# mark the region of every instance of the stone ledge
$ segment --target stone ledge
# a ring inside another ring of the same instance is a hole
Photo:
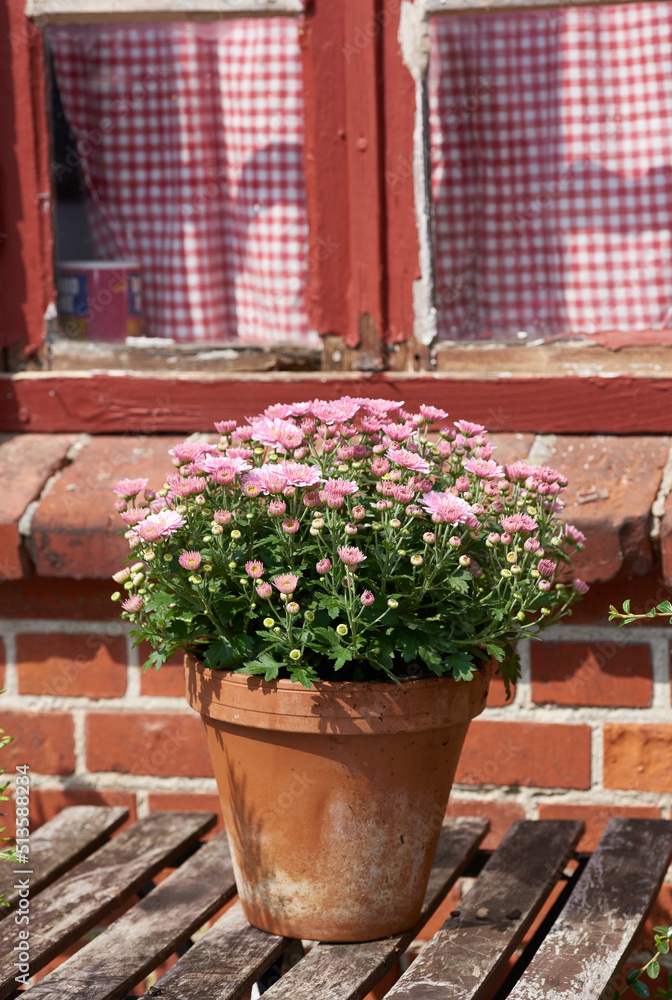
[[[68,454],[75,439],[72,434],[0,435],[0,544],[0,572],[5,579],[18,579],[33,572],[43,578],[106,579],[120,566],[128,551],[115,514],[112,486],[121,477],[148,476],[151,486],[160,487],[171,464],[167,451],[183,436],[155,436],[107,435],[90,438],[68,463]],[[653,507],[659,494],[670,449],[670,438],[659,436],[543,436],[491,433],[490,437],[500,463],[529,458],[558,468],[569,478],[565,519],[587,534],[588,542],[574,562],[577,574],[590,583],[603,582],[627,575],[644,576],[652,570],[658,556],[652,543]],[[661,526],[661,547],[665,579],[672,582],[672,499],[668,498]],[[28,505],[35,501],[28,544],[30,553],[21,538],[18,525]]]

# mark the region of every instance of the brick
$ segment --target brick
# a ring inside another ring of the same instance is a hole
[[[216,814],[218,818],[216,825],[202,839],[208,839],[223,829],[224,825],[219,798],[216,793],[209,794],[205,793],[181,793],[150,793],[148,797],[148,806],[150,811],[202,811]]]
[[[666,495],[664,512],[660,528],[661,560],[664,580],[667,585],[672,587],[672,491]]]
[[[111,771],[131,774],[191,777],[212,777],[213,772],[201,719],[194,714],[170,713],[102,713],[90,713],[86,720],[86,758],[89,771]]]
[[[185,697],[185,692],[184,667],[183,668],[184,653],[177,653],[166,662],[157,672],[152,666],[140,676],[141,695],[154,696]],[[144,663],[151,652],[151,646],[144,641],[138,648],[138,653],[141,670]]]
[[[576,554],[574,561],[575,574],[589,582],[609,580],[619,572],[646,575],[654,566],[654,555],[650,540],[651,508],[659,489],[670,443],[668,438],[638,436],[608,437],[558,436],[555,441],[547,463],[568,476],[569,486],[562,498],[567,501],[562,520],[574,524],[587,535],[585,550]]]
[[[590,787],[591,731],[587,725],[546,724],[542,723],[486,721],[477,720],[471,724],[458,766],[455,779],[457,783],[586,789]]]
[[[113,790],[99,790],[78,788],[66,789],[38,789],[30,787],[30,829],[35,830],[67,807],[75,805],[101,805],[118,807],[120,806],[129,808],[129,818],[119,829],[127,829],[137,818],[136,796],[130,792],[120,792]],[[14,830],[14,818],[11,802],[5,805],[5,819],[9,821],[7,825],[13,836]]]
[[[4,689],[5,673],[6,662],[5,647],[1,638],[0,641],[0,691]]]
[[[651,652],[649,644],[618,645],[614,642],[585,643],[544,641],[531,647],[532,700],[538,704],[644,707],[651,706],[653,691]]]
[[[117,534],[125,524],[114,510],[115,496],[111,489],[120,478],[148,477],[150,487],[160,488],[172,466],[168,449],[183,439],[158,437],[140,439],[129,437],[103,435],[92,439],[63,472],[47,495],[42,499],[33,518],[32,535],[35,566],[38,574],[49,577],[106,578],[119,569],[129,551],[127,540]]]
[[[450,817],[465,816],[486,817],[490,822],[490,829],[481,845],[484,850],[495,850],[514,822],[525,818],[525,813],[523,807],[516,803],[503,801],[481,800],[463,800],[451,796],[446,813]]]
[[[18,579],[30,572],[30,564],[18,527],[19,521],[29,504],[39,497],[49,477],[65,464],[67,453],[75,439],[73,435],[61,434],[28,434],[18,435],[0,434],[0,580]]]
[[[0,765],[6,767],[8,776],[17,765],[28,764],[31,771],[43,774],[69,774],[74,771],[75,763],[74,726],[72,717],[69,713],[57,712],[29,712],[2,711],[1,725],[7,734],[14,737],[14,741],[3,748]]]
[[[86,635],[27,633],[19,634],[16,641],[19,694],[70,696],[87,696],[93,698],[122,697],[126,691],[126,640],[117,627],[112,635],[103,633]]]
[[[494,673],[491,679],[486,703],[487,707],[499,707],[512,704],[515,697],[515,686],[511,686],[511,698],[507,699],[504,682],[498,673]]]
[[[496,450],[496,459],[499,464],[507,464],[526,459],[534,442],[535,435],[530,433],[488,433],[488,439]],[[493,428],[496,424],[496,417],[489,422],[489,428]]]
[[[31,618],[73,620],[119,620],[119,605],[111,602],[110,596],[119,587],[111,580],[66,580],[58,581],[33,575],[29,578],[0,584],[0,615],[9,619],[27,619]]]
[[[658,926],[672,926],[672,884],[664,883],[645,923],[638,945],[654,951],[654,934],[653,927]]]
[[[539,819],[547,820],[582,820],[585,824],[585,832],[578,844],[578,850],[590,852],[594,851],[610,819],[617,817],[648,818],[661,819],[660,809],[653,806],[589,805],[554,802],[554,803],[539,803]]]
[[[670,764],[670,747],[672,739],[672,724],[663,724],[605,723],[603,730],[604,788],[659,792],[672,792],[672,768]]]

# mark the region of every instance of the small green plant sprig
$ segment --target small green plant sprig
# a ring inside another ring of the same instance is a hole
[[[669,953],[672,936],[672,927],[656,926],[654,930],[654,940],[657,950],[655,955],[641,968],[632,970],[626,978],[626,984],[623,989],[614,991],[610,1000],[620,1000],[629,989],[637,996],[646,1000],[651,996],[648,986],[641,979],[645,975],[652,980],[656,980],[660,973],[660,965],[659,960],[661,956]],[[657,1000],[672,1000],[672,989],[665,989],[659,986],[656,993]]]
[[[630,625],[640,620],[661,617],[669,618],[669,624],[672,624],[672,603],[669,601],[662,602],[647,612],[642,614],[633,613],[630,609],[631,601],[627,600],[623,602],[623,611],[619,612],[614,606],[609,606],[609,621],[618,620],[619,626]]]
[[[0,861],[19,861],[20,859],[13,848],[0,850]],[[13,741],[13,737],[6,735],[4,730],[0,728],[0,751]],[[9,785],[10,781],[6,780],[0,786],[0,801],[9,801],[10,797],[4,794]],[[10,905],[5,901],[4,895],[0,893],[0,905],[5,907]],[[7,842],[10,838],[0,836],[0,842]],[[5,774],[6,767],[0,768],[0,776]],[[0,834],[4,833],[6,829],[4,826],[0,828]],[[5,693],[0,690],[0,694]]]
[[[507,688],[519,675],[513,644],[554,624],[588,588],[571,574],[571,553],[586,541],[579,530],[558,520],[567,479],[551,468],[520,462],[499,466],[484,427],[462,419],[446,425],[447,412],[427,404],[412,414],[392,400],[344,397],[336,401],[317,400],[273,406],[242,424],[230,420],[215,424],[220,442],[188,441],[171,449],[174,467],[157,493],[147,489],[147,479],[123,479],[114,488],[131,550],[127,567],[113,576],[127,594],[116,593],[125,617],[137,624],[133,635],[154,647],[147,665],[158,667],[179,650],[191,653],[210,667],[263,675],[268,680],[285,677],[309,687],[313,681],[394,679],[426,673],[470,680],[483,659],[497,659]]]

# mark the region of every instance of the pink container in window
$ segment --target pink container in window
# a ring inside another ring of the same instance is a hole
[[[127,336],[138,336],[141,332],[140,297],[140,264],[134,261],[64,261],[57,264],[57,300],[59,320],[65,334],[73,338],[83,338],[94,341],[123,342]]]

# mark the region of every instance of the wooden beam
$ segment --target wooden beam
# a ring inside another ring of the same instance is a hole
[[[514,10],[522,10],[560,8],[580,6],[606,6],[612,3],[636,3],[638,0],[571,0],[571,4],[566,0],[424,0],[424,9],[428,16],[439,14],[462,14],[506,12]],[[654,0],[654,2],[668,2],[668,0]]]
[[[320,398],[337,398],[343,394],[377,396],[405,401],[406,408],[416,411],[421,403],[431,403],[448,410],[452,419],[463,418],[483,423],[492,431],[580,434],[672,434],[672,374],[657,377],[556,375],[481,378],[437,373],[418,375],[403,373],[287,373],[162,375],[94,373],[33,373],[0,374],[0,430],[14,433],[23,431],[157,434],[211,430],[214,420],[239,419],[261,411],[271,403]]]
[[[303,12],[303,0],[27,0],[25,11],[27,16],[41,24],[62,22],[79,23],[91,23],[108,21],[151,20],[202,20],[238,17],[297,15]]]

